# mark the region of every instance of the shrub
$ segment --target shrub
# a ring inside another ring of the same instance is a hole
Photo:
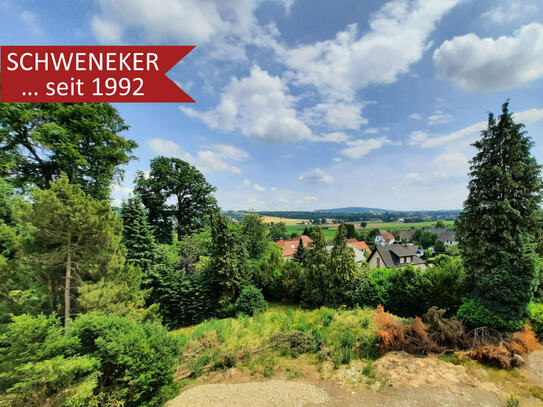
[[[486,326],[502,331],[512,332],[523,329],[525,324],[523,320],[505,320],[487,308],[482,304],[474,300],[468,300],[458,309],[457,316],[470,328],[474,328]]]
[[[168,335],[167,331],[158,324],[152,323],[139,324],[119,315],[106,315],[92,313],[81,316],[72,322],[68,331],[64,331],[57,318],[40,316],[36,317],[26,316],[16,317],[8,327],[3,339],[5,345],[2,371],[10,372],[2,375],[2,389],[9,394],[10,405],[33,406],[45,405],[56,406],[64,405],[75,406],[100,405],[105,406],[122,405],[127,407],[144,406],[158,406],[174,394],[173,373],[172,367],[177,357],[178,347],[176,339]]]
[[[236,312],[241,313],[248,315],[252,315],[256,312],[261,312],[266,310],[269,304],[266,302],[262,293],[259,289],[251,285],[244,287],[235,303]]]
[[[456,348],[464,342],[465,329],[461,321],[455,318],[444,318],[445,310],[435,307],[431,307],[423,317],[425,323],[428,328],[430,338],[435,342],[440,345]]]
[[[543,303],[539,303],[531,302],[528,307],[528,313],[530,321],[532,328],[539,338],[543,340]]]
[[[270,339],[272,346],[282,350],[287,353],[288,353],[293,357],[297,357],[301,354],[315,352],[317,348],[315,342],[311,336],[300,330],[296,330],[294,331],[289,331],[280,333],[273,335]]]

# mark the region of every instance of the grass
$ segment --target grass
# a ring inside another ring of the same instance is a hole
[[[377,339],[372,321],[373,309],[336,310],[325,308],[314,310],[303,310],[293,306],[272,304],[268,310],[253,317],[241,316],[219,320],[213,319],[194,326],[177,329],[170,333],[179,337],[183,351],[177,371],[179,380],[191,380],[209,372],[226,370],[231,367],[246,368],[252,375],[270,377],[279,372],[290,378],[302,374],[304,367],[311,366],[315,372],[325,360],[332,360],[335,365],[347,364],[354,359],[373,359],[377,357]],[[293,364],[300,372],[293,371]]]
[[[429,221],[425,222],[416,222],[412,223],[394,222],[372,222],[367,225],[365,229],[370,230],[376,228],[380,229],[381,231],[402,230],[407,230],[413,228],[435,227],[436,221]],[[339,224],[332,224],[330,225],[325,225],[321,226],[327,240],[332,240],[335,235]],[[286,227],[288,234],[296,233],[299,234],[303,233],[304,228],[313,225],[287,224]],[[356,229],[361,229],[360,222],[346,222],[354,224]],[[442,221],[447,226],[452,226],[455,221]]]
[[[306,219],[295,219],[278,217],[268,216],[261,216],[262,221],[265,223],[275,223],[284,222],[286,226],[287,225],[294,225],[309,221]]]

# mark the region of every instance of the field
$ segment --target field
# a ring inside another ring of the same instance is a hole
[[[370,230],[376,228],[380,229],[382,231],[389,231],[397,229],[402,230],[407,230],[412,228],[435,227],[436,221],[429,221],[425,222],[406,223],[400,222],[369,222],[365,229]],[[329,240],[333,239],[339,224],[333,224],[331,225],[325,225],[321,226],[326,237]],[[303,233],[304,228],[309,225],[293,224],[287,224],[286,229],[289,234],[295,233],[299,234]],[[346,222],[349,223],[353,223],[356,229],[362,229],[359,222]],[[447,226],[452,226],[455,221],[442,221]]]
[[[286,226],[300,224],[304,222],[307,222],[307,219],[294,219],[277,217],[269,216],[262,216],[262,221],[265,223],[275,223],[284,222]]]

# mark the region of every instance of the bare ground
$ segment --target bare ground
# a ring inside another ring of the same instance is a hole
[[[167,407],[317,407],[321,406],[346,407],[503,407],[508,393],[522,390],[521,407],[543,406],[543,401],[531,395],[534,390],[543,390],[543,371],[543,350],[528,355],[526,368],[513,374],[502,371],[488,371],[480,367],[466,367],[443,361],[434,356],[418,357],[401,352],[390,352],[375,363],[375,378],[370,380],[362,373],[364,362],[356,362],[336,370],[325,368],[318,374],[307,374],[303,379],[287,380],[283,377],[275,377],[271,380],[257,381],[246,372],[234,369],[203,379],[206,384],[198,383],[186,389],[176,398],[168,403]]]

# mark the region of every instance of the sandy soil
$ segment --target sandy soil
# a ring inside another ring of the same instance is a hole
[[[207,380],[205,384],[198,384],[188,388],[176,398],[168,403],[166,407],[239,407],[243,406],[260,407],[389,407],[504,407],[506,392],[497,384],[492,382],[482,370],[476,374],[463,366],[457,366],[434,357],[417,357],[401,352],[394,352],[386,355],[374,363],[378,380],[372,384],[356,382],[362,377],[361,365],[352,364],[335,372],[333,377],[326,375],[326,378],[310,376],[295,381],[279,380],[255,381],[238,369],[232,369]],[[531,375],[530,380],[540,380],[543,386],[543,350],[527,356],[527,365],[522,374]],[[543,406],[543,402],[534,398],[521,400],[521,407]],[[345,377],[355,380],[336,380]]]

